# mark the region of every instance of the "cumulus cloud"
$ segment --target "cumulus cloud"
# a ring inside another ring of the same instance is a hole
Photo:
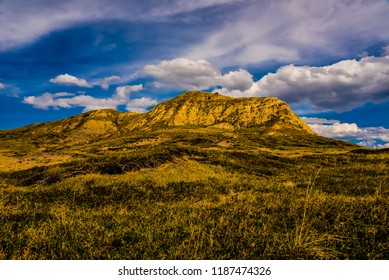
[[[354,108],[363,104],[368,100],[375,102],[381,102],[389,100],[389,56],[381,57],[374,57],[370,56],[357,60],[344,60],[328,66],[319,67],[299,66],[289,65],[282,67],[275,73],[271,73],[266,75],[259,80],[248,93],[258,96],[276,96],[292,104],[300,103],[304,100],[308,100],[312,104],[312,108],[318,111],[332,109],[340,111]]]
[[[80,79],[74,76],[67,74],[61,74],[63,75],[58,75],[58,76],[49,80],[52,83],[60,84],[64,85],[75,86],[91,88],[92,86],[84,79]]]
[[[142,97],[142,98],[130,100],[126,105],[126,110],[132,112],[138,112],[143,113],[147,111],[146,109],[157,104],[158,102],[154,99]]]
[[[336,120],[328,120],[320,118],[302,118],[310,127],[314,132],[322,136],[330,138],[348,140],[352,139],[359,140],[358,144],[365,146],[370,147],[382,148],[389,145],[389,129],[382,127],[368,127],[360,128],[357,124],[353,123],[342,123]],[[378,141],[384,142],[386,144],[378,144]]]
[[[350,123],[335,123],[330,125],[314,124],[309,124],[312,130],[320,135],[331,138],[342,138],[355,137],[353,138],[364,136],[367,134],[367,130],[362,130],[354,123],[348,124]]]
[[[231,71],[226,74],[222,75],[219,69],[214,66],[207,61],[203,60],[198,60],[194,61],[186,58],[178,58],[171,60],[164,60],[156,65],[146,65],[143,71],[145,75],[153,77],[157,80],[153,85],[157,87],[164,87],[187,90],[200,90],[220,86],[224,88],[228,91],[238,90],[239,91],[244,91],[249,88],[250,88],[253,83],[252,75],[247,71],[243,69],[239,69],[238,71]]]
[[[84,112],[92,110],[108,108],[116,108],[119,104],[117,101],[111,98],[97,98],[87,95],[78,95],[76,96],[72,94],[64,95],[61,93],[49,93],[47,92],[39,96],[29,96],[25,97],[23,103],[27,104],[31,104],[34,108],[47,110],[51,107],[55,109],[64,108],[85,107]]]
[[[367,141],[363,141],[356,143],[359,145],[364,146],[368,148],[376,148],[380,149],[389,148],[389,143],[381,144],[377,143],[379,142],[375,140],[365,140]]]
[[[109,76],[111,77],[107,77],[103,79],[101,86],[103,89],[107,90],[113,81],[117,81],[121,79],[120,78],[119,76]]]
[[[381,57],[368,56],[357,60],[344,60],[331,65],[319,67],[287,65],[280,68],[274,73],[269,73],[256,82],[248,71],[241,69],[227,73],[223,75],[217,67],[204,60],[192,60],[185,58],[178,58],[169,61],[165,60],[156,65],[148,65],[144,67],[144,74],[156,78],[155,87],[168,87],[186,90],[197,90],[213,88],[221,94],[237,97],[264,96],[275,96],[293,105],[304,104],[309,108],[305,111],[323,111],[330,110],[343,111],[361,106],[368,101],[379,103],[389,100],[389,56]]]
[[[323,111],[330,110],[343,111],[361,106],[368,101],[379,103],[389,100],[389,56],[381,57],[374,57],[370,56],[357,60],[344,60],[334,64],[326,66],[318,67],[287,65],[280,68],[274,73],[270,73],[264,76],[257,82],[253,82],[251,86],[244,91],[235,89],[231,90],[227,88],[223,88],[218,91],[222,94],[233,96],[275,96],[293,105],[305,103],[310,106],[309,111]]]
[[[4,84],[0,83],[0,90],[3,89],[7,88],[6,87]]]
[[[220,71],[208,62],[204,60],[197,60],[195,61],[184,58],[178,58],[171,60],[163,60],[157,65],[146,65],[143,70],[145,75],[151,76],[157,79],[159,81],[154,85],[162,87],[169,87],[181,89],[192,90],[203,89],[211,87],[214,85],[214,81],[220,76]]]
[[[61,92],[53,94],[49,93],[46,92],[40,96],[28,96],[24,98],[24,103],[33,105],[34,108],[47,110],[50,107],[55,107],[53,108],[57,109],[60,107],[67,108],[71,108],[71,106],[67,101],[66,103],[66,99],[62,99],[65,97],[73,97],[74,95],[75,94],[65,92]]]
[[[43,109],[47,110],[51,107],[55,109],[63,108],[84,107],[84,112],[92,110],[103,109],[108,108],[115,109],[120,105],[125,105],[129,109],[136,109],[133,111],[144,111],[149,107],[157,104],[157,101],[153,99],[145,98],[130,100],[130,93],[139,91],[143,89],[142,85],[134,85],[132,86],[125,86],[117,88],[112,96],[108,98],[96,98],[92,96],[83,94],[77,95],[65,92],[55,93],[49,93],[47,92],[39,96],[29,96],[25,97],[23,103],[29,104],[38,109]]]
[[[143,89],[143,85],[141,84],[137,85],[127,86],[121,86],[116,88],[115,92],[113,95],[113,99],[118,101],[119,102],[123,103],[128,101],[130,97],[130,93],[133,92],[141,91]]]
[[[252,86],[253,82],[253,77],[248,71],[243,69],[239,69],[238,71],[231,71],[226,74],[221,76],[217,78],[215,84],[224,88],[228,91],[238,90],[240,91],[244,91],[248,89]]]

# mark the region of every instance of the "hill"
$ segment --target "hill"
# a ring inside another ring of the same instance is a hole
[[[389,224],[387,212],[389,189],[388,150],[371,150],[348,143],[318,136],[281,101],[275,98],[232,98],[210,93],[189,92],[159,104],[146,114],[123,113],[112,110],[93,111],[55,122],[36,124],[13,130],[0,132],[0,221],[2,232],[0,239],[0,259],[387,259],[389,255]]]
[[[123,113],[110,109],[92,111],[56,122],[37,124],[10,131],[0,132],[3,139],[18,139],[23,138],[39,141],[43,139],[57,139],[61,142],[84,142],[92,139],[94,140],[122,133],[126,133],[134,131],[147,131],[169,127],[187,126],[210,127],[233,130],[242,128],[255,127],[267,128],[268,132],[273,134],[285,129],[307,132],[313,134],[309,127],[296,115],[292,112],[288,105],[276,98],[235,98],[204,92],[186,92],[177,97],[159,104],[146,114],[132,113]]]
[[[326,145],[352,147],[349,143],[327,139],[314,134],[306,124],[296,115],[292,111],[286,103],[276,98],[234,98],[211,93],[194,91],[184,93],[172,99],[160,103],[147,113],[125,113],[110,109],[92,111],[58,121],[30,125],[22,128],[6,131],[0,131],[0,155],[3,159],[0,163],[0,169],[7,166],[14,169],[64,162],[71,158],[94,154],[99,151],[131,149],[135,147],[150,144],[164,144],[180,142],[184,144],[190,144],[201,142],[220,148],[227,148],[231,146],[260,149],[277,147],[284,150],[289,146],[299,145],[316,147],[317,142],[322,148]],[[20,164],[13,164],[16,160]]]
[[[309,127],[291,111],[288,105],[276,98],[235,98],[203,92],[187,92],[171,100],[166,101],[159,104],[145,116],[147,126],[154,125],[158,123],[169,126],[180,126],[184,125],[207,126],[236,129],[257,126],[269,127],[276,131],[283,128],[290,128],[307,132],[312,133]]]

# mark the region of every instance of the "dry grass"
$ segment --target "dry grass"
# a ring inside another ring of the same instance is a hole
[[[252,167],[249,157],[245,159],[246,165],[230,154],[217,154],[213,151],[210,155],[178,157],[154,168],[145,168],[117,175],[87,174],[64,178],[51,184],[20,187],[8,179],[2,178],[0,211],[2,228],[0,240],[0,256],[4,259],[388,259],[388,195],[386,190],[388,181],[386,165],[374,164],[379,157],[385,164],[389,159],[385,156],[347,155],[351,160],[337,156],[299,159],[292,162],[278,159],[279,164],[286,164],[277,174],[271,160],[268,165],[259,155],[250,155],[259,163]],[[58,168],[39,171],[47,174],[68,171]],[[346,177],[338,172],[345,168],[353,177]],[[340,162],[348,162],[344,167]],[[324,178],[333,178],[330,182]]]
[[[350,144],[294,131],[285,130],[283,135],[268,136],[268,128],[256,127],[238,130],[184,127],[126,133],[69,144],[60,141],[73,122],[51,124],[64,135],[31,137],[27,128],[0,135],[0,259],[389,259],[389,243],[388,199],[389,191],[389,152],[358,148]],[[77,119],[78,129],[86,123]],[[48,129],[42,125],[38,129]]]

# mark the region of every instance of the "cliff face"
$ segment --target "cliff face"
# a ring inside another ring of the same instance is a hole
[[[235,129],[254,126],[258,125],[263,126],[271,127],[275,129],[288,128],[303,130],[309,133],[313,133],[310,129],[289,107],[286,103],[274,97],[256,98],[235,98],[204,92],[187,92],[173,99],[161,103],[154,107],[150,112],[145,115],[145,119],[140,126],[148,125],[151,126],[158,124],[168,126],[178,126],[185,125],[221,127]]]

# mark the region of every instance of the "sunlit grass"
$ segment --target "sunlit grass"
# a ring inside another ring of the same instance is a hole
[[[0,140],[0,259],[385,259],[389,258],[389,224],[388,219],[389,171],[389,155],[387,151],[376,151],[358,148],[353,145],[308,134],[284,130],[282,135],[268,136],[264,128],[243,129],[238,131],[193,127],[179,127],[149,131],[140,131],[113,137],[94,138],[85,142],[75,142],[71,145],[57,142],[60,136],[26,137],[29,127],[12,133]]]
[[[158,153],[152,152],[155,158],[141,157],[151,152],[139,150],[135,155],[141,168],[128,169],[115,175],[104,174],[106,169],[101,169],[102,164],[112,163],[117,158],[121,164],[132,164],[132,154],[111,155],[97,162],[100,167],[95,167],[88,160],[37,169],[23,173],[2,173],[0,187],[0,221],[1,225],[0,254],[1,259],[385,259],[389,258],[388,185],[388,167],[389,158],[387,154],[356,154],[351,152],[339,154],[310,155],[298,157],[282,157],[263,152],[246,153],[223,150],[173,150],[161,147]],[[177,156],[165,157],[164,149],[170,153]]]

